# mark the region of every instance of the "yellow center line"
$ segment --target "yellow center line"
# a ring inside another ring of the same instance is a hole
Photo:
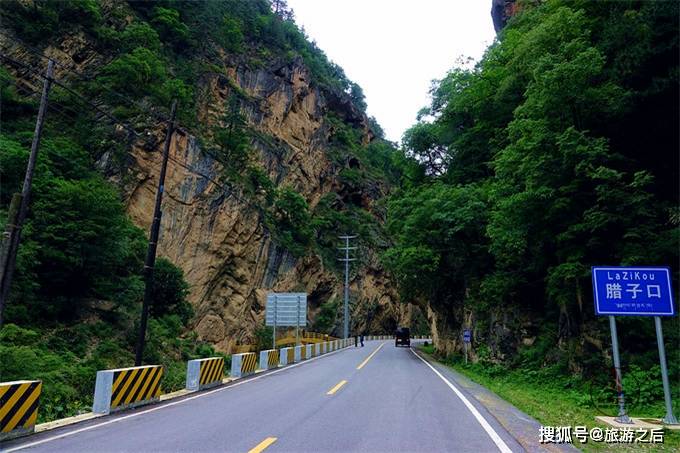
[[[268,437],[248,452],[249,453],[260,453],[276,441],[278,439],[275,437]]]
[[[381,343],[362,363],[357,367],[357,370],[361,370],[376,353],[383,347],[385,343]]]
[[[335,386],[330,390],[327,393],[327,395],[332,395],[338,391],[341,387],[347,383],[347,381],[346,380],[342,380]]]

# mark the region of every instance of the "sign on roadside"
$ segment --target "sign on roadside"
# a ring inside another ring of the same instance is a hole
[[[266,314],[266,326],[289,327],[297,326],[304,327],[307,325],[307,293],[267,293]]]
[[[636,267],[593,267],[592,274],[596,313],[598,315],[635,316],[671,316],[675,315],[671,285],[670,272],[668,268]]]
[[[672,403],[662,330],[661,316],[675,316],[670,270],[666,267],[592,267],[593,291],[596,315],[608,315],[612,342],[612,352],[618,397],[619,411],[615,420],[620,423],[629,424],[633,423],[625,410],[625,402],[622,381],[617,329],[615,316],[654,316],[666,411],[663,423],[676,426],[678,422],[673,413]]]
[[[296,327],[296,345],[299,344],[299,327],[305,327],[307,324],[307,293],[268,293],[267,297],[265,315],[265,325],[273,327],[273,344],[272,348],[276,350],[276,331],[277,327]]]
[[[465,343],[471,343],[471,332],[469,329],[465,329],[463,334],[463,338]]]

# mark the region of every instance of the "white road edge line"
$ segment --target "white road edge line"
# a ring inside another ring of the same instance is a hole
[[[64,433],[37,441],[17,446],[6,450],[0,449],[1,453],[9,453],[46,443],[100,427],[119,422],[135,417],[193,400],[199,398],[230,389],[237,386],[258,380],[265,377],[309,363],[314,361],[350,349],[347,347],[290,365],[284,367],[268,373],[238,382],[213,390],[208,391],[177,401],[171,402],[125,416],[89,426]]]
[[[491,438],[502,453],[513,453],[511,449],[508,446],[474,406],[462,393],[459,389],[458,389],[447,379],[429,363],[425,360],[412,349],[411,352],[430,368],[434,373],[448,385],[465,405]]]

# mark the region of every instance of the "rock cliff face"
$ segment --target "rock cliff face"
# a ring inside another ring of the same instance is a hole
[[[173,136],[165,188],[159,255],[167,257],[182,268],[191,287],[189,299],[194,306],[196,314],[193,324],[201,339],[211,342],[220,350],[229,351],[234,344],[251,342],[253,331],[263,323],[265,298],[268,291],[303,291],[309,294],[310,317],[313,321],[320,304],[332,298],[342,299],[342,283],[335,274],[325,269],[321,259],[315,255],[297,259],[274,242],[263,224],[260,212],[237,194],[217,183],[220,165],[203,151],[197,139],[180,128]],[[250,127],[269,138],[253,142],[260,162],[277,185],[292,186],[303,195],[312,208],[327,192],[342,192],[342,185],[336,176],[341,169],[331,162],[326,153],[330,131],[324,115],[330,111],[364,130],[363,139],[367,142],[372,138],[368,129],[366,117],[340,96],[321,93],[310,81],[310,76],[300,58],[287,63],[275,62],[270,67],[254,69],[225,62],[223,73],[205,76],[201,89],[203,102],[199,109],[201,123],[214,124],[223,114],[226,101],[235,89],[246,94],[242,107]],[[359,330],[389,331],[399,322],[408,322],[414,307],[400,304],[393,285],[372,255],[369,265],[351,279],[351,292],[354,302],[353,317]],[[159,130],[144,141],[136,142],[131,151],[132,161],[123,185],[128,211],[134,222],[149,229],[161,159],[163,131]],[[366,198],[370,208],[376,194],[368,194]]]
[[[313,322],[321,304],[334,299],[341,301],[343,290],[341,277],[325,267],[321,258],[313,255],[297,258],[277,244],[265,227],[262,212],[236,189],[225,188],[221,182],[222,166],[202,148],[201,140],[179,124],[172,140],[162,209],[163,213],[158,253],[181,267],[190,286],[189,299],[196,311],[192,326],[202,338],[228,353],[234,344],[252,342],[255,329],[263,324],[265,295],[270,291],[306,291],[309,295],[309,321]],[[293,188],[304,197],[312,210],[327,193],[335,193],[338,201],[350,201],[381,218],[373,203],[387,194],[388,187],[373,181],[357,193],[357,187],[348,187],[338,175],[346,167],[356,170],[361,164],[352,158],[343,164],[329,157],[329,139],[337,122],[328,121],[329,115],[361,132],[361,140],[365,145],[373,139],[366,115],[356,107],[347,94],[318,88],[302,58],[273,57],[255,64],[244,63],[245,58],[218,50],[217,58],[211,57],[210,72],[203,71],[194,89],[199,100],[197,112],[201,132],[220,124],[230,99],[238,93],[241,111],[253,136],[252,146],[258,162],[276,186]],[[136,224],[148,231],[150,225],[161,162],[161,151],[165,132],[161,124],[145,132],[144,138],[132,140],[124,169],[109,152],[98,158],[97,167],[112,181],[121,187],[129,215]],[[382,269],[374,252],[364,250],[366,266],[353,270],[351,279],[352,325],[354,331],[389,332],[400,323],[409,323],[416,307],[399,303],[395,287]],[[44,48],[44,54],[64,63],[55,70],[57,78],[70,77],[65,66],[93,76],[112,60],[93,35],[74,30]],[[0,36],[0,44],[6,45],[18,60],[44,64],[27,51]],[[27,73],[17,73],[18,79],[34,91],[40,91]],[[120,30],[131,20],[131,15],[112,20]],[[334,334],[339,335],[342,320],[339,309]]]
[[[509,18],[513,16],[517,13],[518,7],[515,0],[492,0],[492,4],[491,15],[495,31],[498,33],[504,28]]]

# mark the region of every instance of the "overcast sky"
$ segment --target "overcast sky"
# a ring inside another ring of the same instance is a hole
[[[404,131],[414,123],[418,110],[429,104],[428,92],[432,79],[441,79],[461,55],[478,60],[487,46],[492,43],[495,35],[490,14],[491,0],[288,0],[288,5],[294,10],[297,24],[303,26],[307,33],[330,58],[344,69],[347,76],[363,88],[368,106],[368,114],[375,116],[390,140],[400,141]]]

